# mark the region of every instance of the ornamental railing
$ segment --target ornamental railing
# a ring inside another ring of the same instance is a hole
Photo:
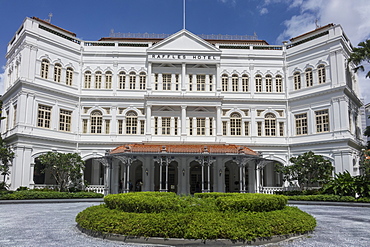
[[[89,192],[93,192],[97,193],[104,194],[104,190],[105,186],[103,185],[90,185],[86,187],[85,190]]]
[[[283,191],[283,187],[263,187],[261,191],[261,193],[266,194],[273,194],[278,191]]]
[[[156,39],[164,39],[170,36],[172,34],[167,34],[161,33],[163,34],[147,33],[119,33],[111,32],[109,37],[116,38],[135,38]],[[256,34],[252,35],[228,35],[216,34],[218,35],[212,34],[200,34],[196,36],[198,36],[203,39],[214,40],[258,40],[258,36]]]

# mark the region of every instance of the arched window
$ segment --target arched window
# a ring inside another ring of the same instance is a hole
[[[280,92],[284,91],[281,89],[283,88],[282,81],[282,77],[281,75],[277,75],[276,78],[276,92]]]
[[[237,74],[233,74],[232,77],[232,90],[233,92],[237,92],[238,90],[238,76]]]
[[[294,89],[296,90],[301,89],[301,81],[300,72],[295,72],[294,75]]]
[[[222,77],[222,91],[228,91],[228,76],[227,74],[223,74]]]
[[[266,82],[266,92],[272,92],[272,76],[268,74],[268,76],[267,74],[265,80]]]
[[[100,111],[96,110],[92,112],[90,116],[91,128],[91,129],[90,133],[95,134],[101,134],[102,132],[102,113]]]
[[[230,135],[235,136],[240,136],[241,134],[241,115],[238,113],[232,113],[230,116]]]
[[[126,115],[126,134],[130,134],[132,135],[137,134],[137,126],[138,122],[137,117],[137,113],[134,111],[129,111]]]
[[[306,87],[310,87],[313,86],[313,75],[312,70],[311,68],[307,68],[305,71],[305,77],[306,83]]]
[[[262,92],[262,76],[258,74],[257,76],[256,74],[255,81],[256,92]]]
[[[54,66],[54,81],[56,82],[60,82],[61,80],[61,71],[62,67],[61,64],[57,63]]]
[[[140,88],[141,90],[145,90],[146,88],[146,74],[145,72],[141,72],[139,78]]]
[[[91,88],[91,73],[90,71],[86,71],[84,75],[84,88]]]
[[[119,73],[119,89],[125,89],[126,75],[127,74],[123,71],[122,71],[120,72]]]
[[[41,63],[41,73],[40,71],[41,78],[47,79],[48,78],[49,66],[49,61],[47,59],[43,59]]]
[[[111,89],[112,87],[112,73],[111,71],[107,71],[105,74],[105,88],[107,89]]]
[[[267,113],[265,116],[265,136],[276,136],[276,116],[272,113]]]
[[[249,90],[249,79],[248,75],[244,74],[242,76],[242,88],[243,92],[248,92]]]
[[[136,79],[136,73],[134,72],[130,72],[129,76],[130,75],[129,83],[130,81],[130,89],[135,89]]]
[[[318,83],[321,84],[325,83],[326,82],[326,78],[325,67],[323,64],[321,64],[317,67],[318,77]]]
[[[102,73],[99,71],[98,70],[95,74],[95,88],[99,89],[101,88],[102,80]]]
[[[73,76],[73,69],[70,67],[68,67],[66,71],[66,85],[71,86],[72,86]]]

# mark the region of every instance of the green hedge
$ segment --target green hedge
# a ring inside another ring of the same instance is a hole
[[[350,196],[349,196],[329,195],[303,195],[299,196],[288,196],[288,200],[305,201],[323,201],[342,202],[361,202],[370,203],[370,198],[366,197],[361,198],[357,198]]]
[[[288,198],[289,200],[306,201],[323,201],[342,202],[354,202],[357,200],[353,197],[349,196],[328,195],[304,195],[300,196],[289,196]]]
[[[172,212],[148,213],[137,213],[125,212],[117,209],[112,210],[105,205],[101,205],[88,208],[78,214],[76,220],[80,227],[87,229],[104,233],[112,233],[130,236],[197,239],[219,239],[244,240],[251,241],[259,237],[270,237],[276,235],[281,235],[311,231],[315,228],[316,222],[313,217],[295,207],[285,207],[285,209],[268,212],[222,212],[218,211],[186,213]]]
[[[178,211],[181,207],[181,202],[179,198],[175,193],[147,192],[142,192],[138,193],[134,193],[114,194],[107,195],[103,200],[110,209],[119,209],[126,212],[145,213],[157,212],[166,211]]]
[[[234,196],[218,197],[216,200],[216,204],[220,211],[227,211],[234,210],[239,211],[266,212],[275,210],[279,210],[284,208],[287,202],[287,198],[284,196],[277,195],[257,194],[247,193],[245,194],[241,194]]]
[[[83,198],[102,198],[103,196],[104,195],[92,192],[79,192],[71,193],[67,192],[47,191],[22,190],[21,191],[17,191],[4,193],[0,193],[0,200],[16,200],[37,199],[62,199]]]
[[[258,194],[247,193],[243,194],[237,193],[207,193],[197,194],[193,197],[185,196],[179,197],[174,193],[152,192],[139,192],[135,193],[115,194],[107,195],[103,200],[110,209],[119,209],[126,212],[147,213],[167,211],[180,212],[209,211],[209,210],[226,211],[232,210],[241,211],[250,211],[259,212],[277,210],[283,209],[287,202],[286,196]]]
[[[219,197],[223,197],[238,196],[239,196],[244,194],[236,193],[229,193],[215,192],[211,192],[209,193],[196,193],[195,192],[194,197],[199,198],[211,198],[215,199]]]

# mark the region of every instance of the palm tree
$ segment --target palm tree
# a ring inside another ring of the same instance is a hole
[[[360,63],[365,62],[370,63],[370,39],[367,40],[358,44],[359,47],[357,47],[353,48],[353,51],[350,56],[348,60],[349,64],[351,62],[355,64],[356,66],[354,69],[355,73],[356,72],[360,69],[362,71],[364,71],[364,66]],[[366,75],[366,78],[370,78],[370,71],[368,71]]]

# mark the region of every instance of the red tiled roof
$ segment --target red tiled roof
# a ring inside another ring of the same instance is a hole
[[[158,153],[162,152],[171,153],[200,153],[221,154],[240,154],[242,153],[252,155],[258,155],[258,153],[244,146],[229,144],[183,144],[149,144],[143,143],[145,144],[129,144],[120,146],[111,151],[110,154],[126,153]]]
[[[32,19],[36,20],[43,23],[53,27],[67,33],[73,36],[74,37],[76,37],[76,34],[67,30],[64,29],[52,24],[37,17],[32,17]]]
[[[294,42],[295,40],[305,36],[321,30],[324,29],[328,28],[329,27],[334,26],[334,24],[332,23],[327,25],[326,25],[322,27],[320,27],[316,29],[311,31],[298,36],[290,39],[291,42]]]

